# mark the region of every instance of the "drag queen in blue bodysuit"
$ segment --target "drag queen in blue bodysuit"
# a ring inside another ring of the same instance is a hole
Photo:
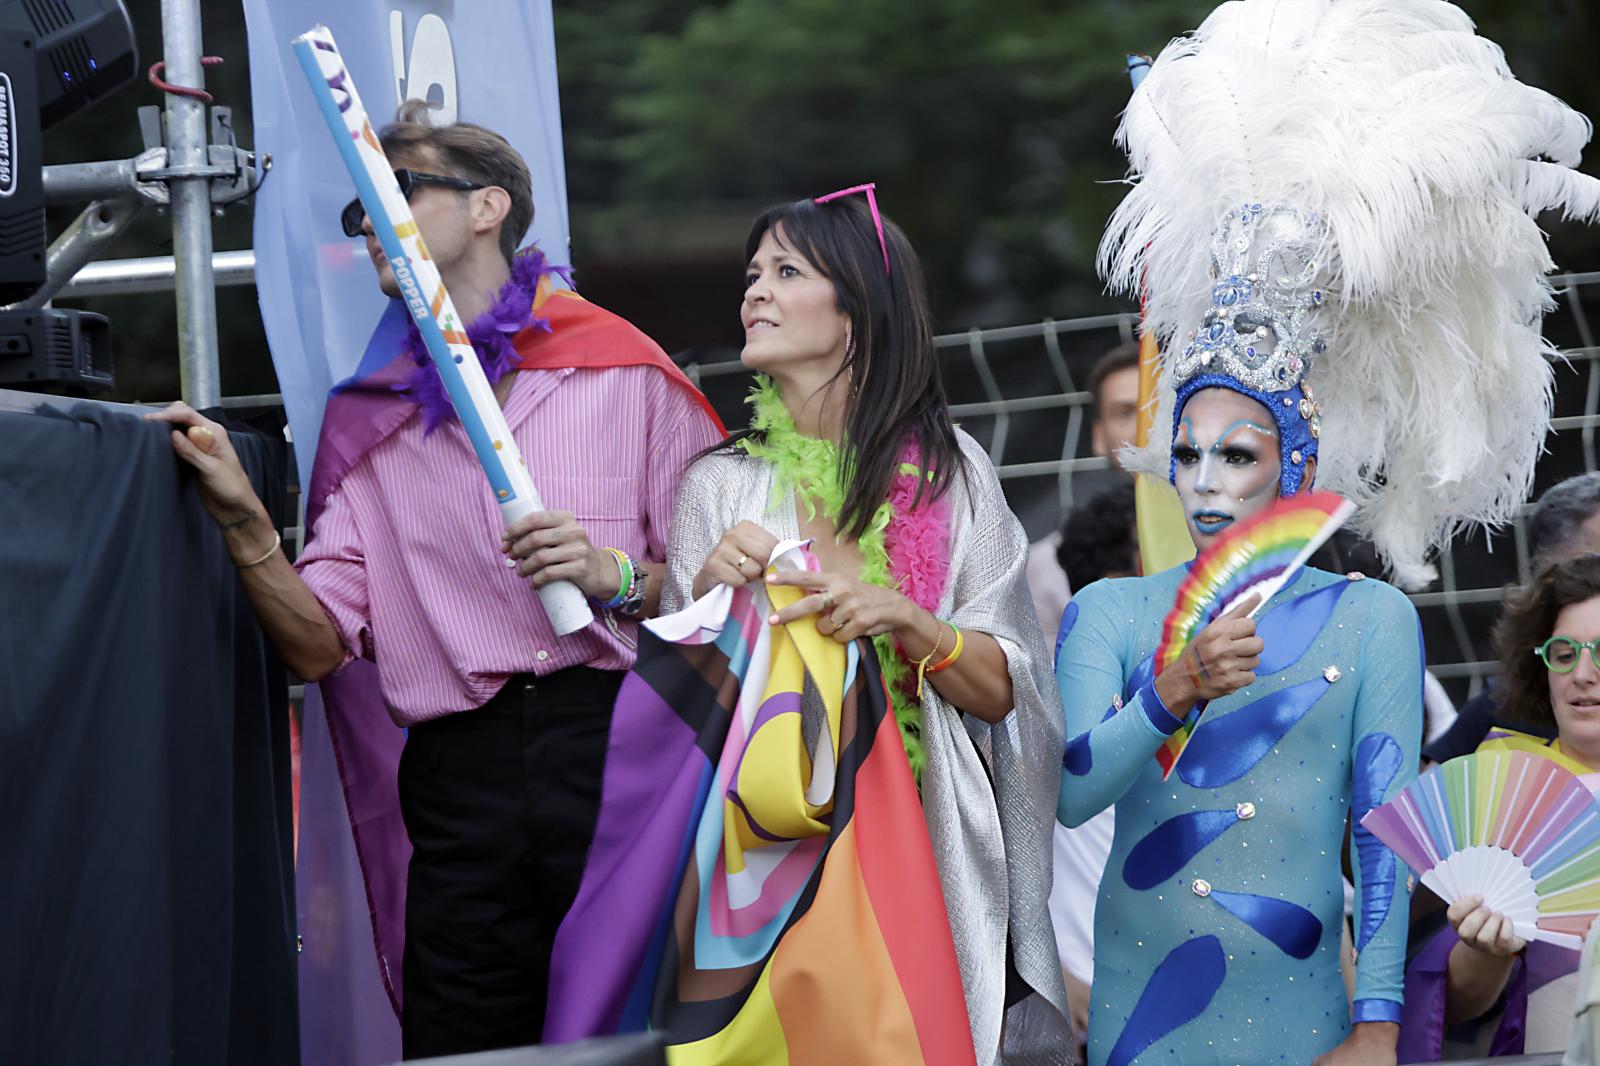
[[[1102,268],[1115,287],[1148,295],[1147,320],[1165,349],[1153,465],[1175,485],[1196,547],[1314,481],[1357,502],[1357,523],[1405,584],[1427,581],[1426,551],[1461,522],[1501,522],[1525,496],[1548,418],[1550,374],[1538,325],[1549,261],[1531,212],[1554,203],[1595,203],[1592,181],[1572,172],[1576,115],[1557,100],[1517,83],[1459,10],[1441,0],[1254,0],[1223,6],[1192,36],[1169,45],[1134,95],[1120,133],[1137,178],[1102,245]],[[1067,737],[1058,818],[1074,826],[1115,803],[1116,835],[1097,900],[1089,1057],[1091,1063],[1394,1063],[1411,876],[1358,822],[1417,774],[1424,656],[1416,611],[1396,587],[1308,568],[1247,619],[1248,603],[1208,626],[1169,669],[1151,676],[1162,625],[1186,566],[1147,576],[1098,582],[1079,593],[1064,614],[1057,666]],[[1341,866],[1348,820],[1353,830],[1355,997],[1347,998],[1338,960],[1345,913]],[[1154,754],[1187,717],[1205,712],[1172,776],[1163,782]],[[1526,164],[1547,180],[1544,200],[1504,177]]]
[[[1208,627],[1173,667],[1152,678],[1152,657],[1186,565],[1150,576],[1097,582],[1068,604],[1057,665],[1069,735],[1058,816],[1074,826],[1115,802],[1117,832],[1097,903],[1091,1034],[1093,1062],[1130,1062],[1148,1045],[1156,1062],[1305,1062],[1345,1040],[1352,1020],[1338,958],[1345,911],[1341,862],[1347,812],[1359,816],[1413,778],[1418,764],[1423,666],[1417,614],[1403,594],[1387,583],[1306,569],[1258,612],[1259,626],[1236,611]],[[1171,470],[1197,547],[1314,478],[1318,447],[1302,386],[1273,391],[1248,384],[1225,347],[1179,388]],[[1356,1022],[1398,1022],[1407,921],[1407,880],[1392,854],[1361,833],[1356,864]],[[1205,716],[1170,778],[1163,782],[1155,752],[1203,699]],[[1227,235],[1305,230],[1298,212],[1245,212]]]

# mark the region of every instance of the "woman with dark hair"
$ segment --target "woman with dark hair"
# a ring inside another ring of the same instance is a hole
[[[982,448],[951,423],[936,356],[921,266],[902,230],[881,216],[871,186],[772,208],[759,215],[747,240],[743,362],[758,373],[750,427],[704,455],[684,473],[672,531],[662,611],[672,612],[720,585],[739,587],[758,580],[799,590],[768,622],[812,620],[818,633],[844,645],[869,637],[919,792],[950,923],[921,935],[955,948],[977,1062],[990,1063],[999,1054],[1005,1013],[1008,1052],[1025,1033],[1066,1054],[1064,995],[1047,914],[1052,798],[1060,773],[1061,731],[1047,655],[1023,579],[1027,542]],[[767,572],[776,544],[807,539],[821,569]]]
[[[1511,923],[1472,896],[1452,904],[1446,913],[1450,924],[1433,939],[1408,969],[1401,1049],[1407,1061],[1434,1061],[1445,1053],[1445,1027],[1479,1021],[1472,1050],[1497,1056],[1565,1050],[1576,992],[1579,952],[1540,941],[1527,942],[1515,935]],[[1493,638],[1502,663],[1498,694],[1502,718],[1555,732],[1553,740],[1507,729],[1492,729],[1477,751],[1516,750],[1538,754],[1581,776],[1600,771],[1600,573],[1600,554],[1580,554],[1551,561],[1527,586],[1509,588]]]

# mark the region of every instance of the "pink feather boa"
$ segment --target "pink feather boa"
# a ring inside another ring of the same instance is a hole
[[[912,507],[922,475],[919,452],[914,443],[908,443],[902,452],[896,474],[891,482],[888,499],[891,509],[891,517],[883,534],[891,572],[901,592],[923,609],[935,614],[946,587],[950,571],[951,509],[948,493],[931,500],[925,494],[920,506]]]

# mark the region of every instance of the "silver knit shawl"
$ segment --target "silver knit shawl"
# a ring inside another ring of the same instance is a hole
[[[961,627],[994,636],[1006,654],[1015,697],[1013,712],[995,727],[962,715],[927,684],[923,696],[925,768],[922,778],[922,801],[949,915],[978,1063],[1006,1062],[1007,1066],[1059,1065],[1074,1059],[1061,970],[1047,907],[1052,867],[1052,838],[1063,748],[1063,719],[1049,654],[1037,623],[1024,575],[1028,544],[1023,529],[1008,507],[988,456],[968,434],[957,431],[967,472],[951,484],[952,564],[937,614]],[[725,531],[743,519],[755,522],[781,541],[800,537],[792,492],[773,502],[773,470],[768,464],[731,449],[703,457],[688,468],[679,488],[662,597],[661,613],[676,612],[690,601],[692,580]],[[1009,932],[1018,972],[1034,992],[1005,1013],[1005,955]]]

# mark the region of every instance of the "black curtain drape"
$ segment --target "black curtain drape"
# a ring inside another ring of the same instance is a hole
[[[214,524],[199,505],[189,470],[172,454],[165,427],[140,421],[134,410],[87,403],[32,413],[0,412],[0,1061],[24,1063],[293,1063],[298,1061],[289,720],[285,672],[269,652]],[[235,431],[231,439],[264,502],[281,512],[286,465],[284,444],[258,434]]]

